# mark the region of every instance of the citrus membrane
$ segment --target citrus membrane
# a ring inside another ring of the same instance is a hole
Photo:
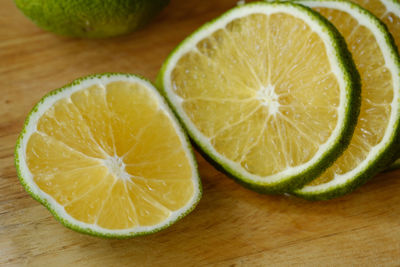
[[[299,1],[305,5],[311,7],[329,19],[337,28],[345,38],[361,76],[362,86],[361,109],[356,128],[350,144],[346,151],[338,158],[334,164],[319,177],[303,188],[295,191],[297,195],[312,199],[327,199],[339,196],[351,191],[381,170],[391,162],[398,148],[399,140],[399,121],[400,117],[399,108],[400,71],[398,54],[392,39],[382,23],[370,13],[356,5],[346,1]]]
[[[37,200],[43,204],[66,226],[78,231],[100,236],[121,238],[151,233],[168,226],[192,210],[200,198],[201,190],[195,160],[186,137],[166,104],[153,86],[148,82],[134,75],[122,74],[104,74],[89,76],[78,80],[45,96],[34,108],[28,116],[16,147],[16,165],[19,177],[26,190]]]
[[[359,78],[350,56],[341,37],[331,24],[309,9],[293,3],[268,3],[261,2],[239,6],[200,28],[179,45],[166,60],[157,78],[157,83],[197,146],[213,164],[247,187],[263,192],[276,192],[299,187],[316,177],[333,162],[346,146],[353,131],[358,113]]]

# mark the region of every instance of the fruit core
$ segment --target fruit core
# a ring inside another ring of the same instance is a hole
[[[126,166],[121,157],[114,155],[115,156],[110,156],[104,160],[104,164],[108,169],[111,174],[112,174],[116,177],[118,177],[123,180],[127,180],[130,179],[131,175],[126,172],[125,167]]]
[[[277,113],[279,111],[279,107],[280,105],[278,100],[279,96],[277,95],[275,91],[275,87],[272,85],[268,85],[264,87],[261,87],[257,92],[256,98],[260,100],[264,106],[268,107],[269,111],[269,114],[273,115]]]

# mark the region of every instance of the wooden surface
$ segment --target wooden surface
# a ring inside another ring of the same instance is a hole
[[[256,266],[285,265],[332,266],[355,265],[359,266],[400,265],[400,171],[381,174],[357,191],[345,197],[331,201],[314,203],[295,198],[261,195],[243,188],[217,171],[197,154],[205,193],[196,210],[172,227],[156,234],[127,240],[105,240],[73,232],[57,222],[45,208],[28,196],[18,181],[13,163],[13,151],[15,142],[25,117],[34,104],[48,91],[60,87],[76,78],[93,73],[110,72],[127,72],[136,73],[154,79],[165,57],[184,37],[205,22],[233,6],[237,0],[194,1],[173,0],[167,9],[162,12],[153,23],[144,29],[131,35],[107,40],[81,40],[58,37],[37,28],[17,10],[11,0],[0,0],[0,236],[0,266],[124,266]]]

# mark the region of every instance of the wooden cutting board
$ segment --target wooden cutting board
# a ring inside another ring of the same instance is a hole
[[[234,6],[236,0],[201,1],[173,0],[151,25],[131,35],[105,40],[82,40],[59,37],[38,29],[16,9],[12,1],[0,0],[0,241],[0,266],[121,266],[125,265],[142,266],[257,266],[284,265],[336,266],[349,265],[369,266],[382,265],[400,265],[400,171],[387,172],[379,175],[355,192],[347,196],[327,202],[312,202],[290,197],[261,195],[243,188],[216,170],[197,154],[204,190],[204,195],[196,210],[172,227],[153,235],[124,240],[107,240],[84,235],[65,228],[53,218],[45,208],[28,196],[18,181],[13,163],[13,152],[16,139],[25,117],[36,102],[48,91],[60,87],[76,78],[93,73],[112,72],[126,72],[135,73],[154,79],[163,61],[171,50],[192,31],[207,21]]]

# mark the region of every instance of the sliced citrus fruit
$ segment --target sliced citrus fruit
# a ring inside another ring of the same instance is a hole
[[[391,162],[399,146],[399,124],[400,114],[399,110],[400,96],[400,67],[398,54],[392,38],[385,28],[384,24],[366,10],[352,3],[345,1],[301,1],[301,3],[312,8],[328,18],[337,28],[345,38],[361,76],[362,86],[361,109],[355,132],[348,148],[336,162],[318,178],[303,188],[295,191],[297,195],[312,199],[327,199],[345,194],[351,191],[381,170]]]
[[[45,96],[34,108],[27,119],[16,146],[16,166],[19,178],[27,191],[37,200],[46,206],[58,220],[71,229],[90,234],[106,237],[123,238],[155,232],[168,226],[192,210],[200,198],[201,188],[195,161],[190,146],[184,133],[162,98],[150,83],[134,75],[122,74],[103,74],[82,78]]]
[[[383,21],[392,35],[394,39],[397,46],[400,46],[400,2],[397,0],[352,0],[350,1],[356,3],[369,11],[382,21]]]
[[[277,192],[301,186],[317,176],[334,161],[346,145],[353,131],[358,113],[359,90],[358,75],[341,36],[332,25],[310,9],[291,3],[265,3],[261,2],[238,6],[199,29],[179,45],[171,54],[162,67],[157,80],[159,86],[196,144],[214,164],[243,185],[261,192]]]
[[[351,0],[358,4],[372,13],[382,21],[384,22],[395,41],[398,48],[400,47],[400,2],[397,0],[373,0],[375,1],[367,0]],[[400,158],[390,166],[389,170],[400,168]]]

